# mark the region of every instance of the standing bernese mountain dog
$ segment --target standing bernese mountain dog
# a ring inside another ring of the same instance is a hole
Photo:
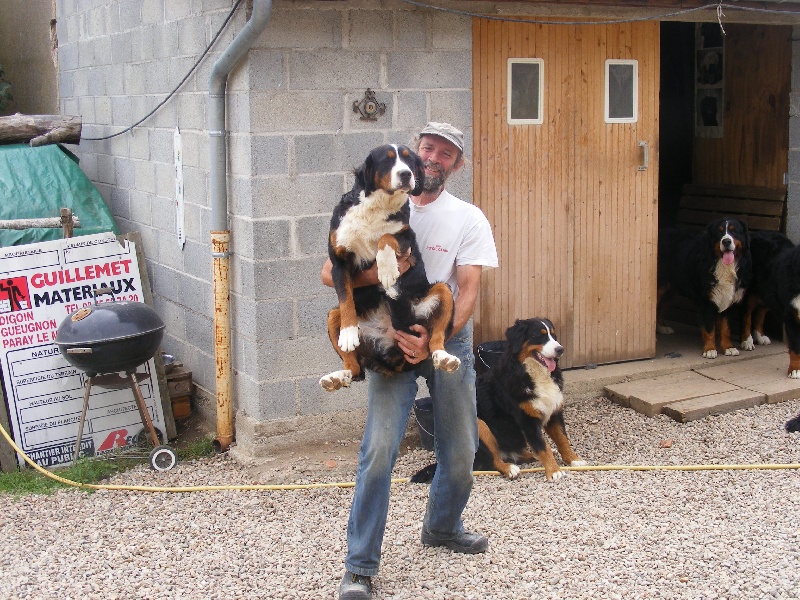
[[[479,441],[479,445],[474,462],[474,470],[496,470],[509,479],[516,479],[520,473],[519,464],[538,460],[543,465],[547,481],[559,480],[563,474],[545,437],[545,433],[553,440],[564,463],[569,466],[581,466],[586,464],[573,450],[566,433],[563,411],[563,376],[557,362],[565,350],[557,339],[555,329],[551,321],[545,318],[518,320],[506,332],[506,346],[498,364],[479,375],[476,388]],[[410,479],[414,482],[425,483],[433,479],[436,464],[423,468]]]
[[[327,391],[334,391],[364,377],[364,369],[372,369],[388,376],[415,366],[408,364],[394,337],[395,330],[410,331],[410,325],[421,324],[430,332],[429,347],[434,367],[447,371],[456,371],[461,361],[443,349],[452,327],[454,306],[452,292],[446,283],[429,284],[413,230],[409,226],[410,209],[407,196],[421,192],[424,179],[424,164],[418,156],[406,146],[390,144],[372,150],[362,165],[356,170],[353,188],[343,195],[332,214],[328,248],[332,267],[331,274],[339,305],[328,313],[328,330],[332,345],[344,362],[344,369],[322,376],[319,384]],[[377,263],[378,285],[354,287],[353,280],[359,272],[370,268]],[[410,252],[410,268],[400,277],[398,258]]]
[[[750,235],[746,224],[734,218],[725,217],[708,224],[705,233],[696,234],[677,229],[664,229],[659,232],[658,254],[657,333],[670,334],[675,330],[664,325],[663,320],[668,302],[673,293],[678,293],[694,301],[697,306],[703,344],[703,357],[712,359],[717,357],[716,333],[719,334],[721,351],[726,355],[734,356],[740,354],[731,340],[726,311],[742,301],[744,294],[752,279],[752,268],[750,248]]]

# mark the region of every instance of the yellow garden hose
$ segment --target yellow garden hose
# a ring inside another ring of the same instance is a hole
[[[214,485],[165,487],[103,484],[87,484],[66,479],[52,473],[37,464],[19,448],[5,429],[0,424],[0,432],[13,449],[32,467],[46,476],[63,484],[79,488],[98,490],[118,490],[152,492],[169,492],[174,493],[208,491],[238,490],[243,491],[270,491],[312,489],[337,487],[342,488],[354,487],[355,482],[344,482],[305,484],[289,484],[277,485],[263,484],[241,485]],[[608,465],[561,467],[565,471],[651,471],[655,470],[672,471],[735,470],[775,470],[800,469],[800,462],[789,464],[746,464],[692,465]],[[475,471],[474,475],[486,475],[499,476],[498,471]],[[521,469],[521,473],[543,472],[543,467]],[[396,478],[391,480],[392,483],[407,483],[410,478]]]

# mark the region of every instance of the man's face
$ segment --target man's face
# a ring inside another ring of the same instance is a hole
[[[437,191],[442,187],[449,176],[461,165],[456,163],[460,158],[460,152],[454,144],[443,138],[436,135],[425,135],[420,139],[418,153],[425,165],[425,181],[423,186],[425,191]]]

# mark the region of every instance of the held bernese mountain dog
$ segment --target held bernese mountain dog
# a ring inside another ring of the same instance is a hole
[[[333,391],[363,378],[367,368],[389,375],[411,368],[393,337],[396,330],[410,331],[411,324],[423,324],[430,334],[429,347],[434,367],[447,371],[456,371],[461,361],[443,349],[452,327],[454,304],[452,292],[446,283],[429,284],[414,233],[409,225],[408,195],[421,193],[424,177],[424,166],[421,159],[406,146],[390,144],[375,148],[356,171],[354,187],[342,196],[332,215],[328,247],[332,268],[331,273],[339,304],[328,313],[328,331],[331,342],[344,363],[343,369],[323,376],[319,381],[324,390]],[[359,272],[370,268],[377,263],[379,285],[353,287],[353,279]],[[398,258],[410,252],[411,267],[400,277]]]
[[[560,479],[564,473],[558,466],[551,448],[544,436],[545,432],[555,444],[564,463],[569,466],[581,466],[586,464],[573,450],[567,437],[563,413],[563,377],[557,361],[565,350],[558,341],[553,324],[546,318],[517,320],[506,332],[507,344],[498,365],[479,375],[476,383],[479,445],[474,462],[474,470],[498,470],[505,478],[514,479],[521,473],[518,464],[538,460],[544,467],[546,479],[552,481]],[[432,480],[436,468],[436,464],[424,468],[411,478],[412,482],[424,483]]]
[[[750,249],[750,235],[746,225],[737,219],[726,217],[713,222],[707,226],[705,233],[695,234],[677,229],[664,229],[659,232],[658,254],[657,333],[670,334],[675,331],[663,324],[664,315],[671,295],[676,292],[693,300],[697,306],[703,344],[703,357],[712,359],[717,357],[716,333],[719,334],[721,351],[726,355],[738,355],[738,350],[732,342],[726,312],[733,306],[741,302],[752,278],[752,267]]]

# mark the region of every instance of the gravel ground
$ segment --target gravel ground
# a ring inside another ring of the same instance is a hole
[[[721,470],[717,471],[614,471],[572,472],[558,483],[547,483],[541,473],[527,473],[514,483],[491,476],[479,476],[464,518],[467,527],[490,535],[489,552],[469,557],[420,546],[420,524],[428,486],[396,484],[393,491],[380,574],[374,580],[376,598],[432,599],[611,598],[800,598],[800,472],[793,470]],[[0,598],[333,598],[343,570],[346,522],[353,489],[334,487],[299,491],[232,491],[187,493],[95,492],[64,491],[50,496],[0,497]],[[664,417],[648,418],[598,397],[569,403],[566,416],[575,450],[592,464],[649,464],[654,465],[800,463],[800,435],[784,433],[783,422],[800,411],[800,401],[761,406],[682,425]],[[251,472],[223,456],[178,465],[172,472],[158,474],[142,468],[113,477],[112,484],[160,485],[255,484]],[[407,477],[430,460],[430,453],[415,449],[399,459],[396,476]],[[298,482],[323,481],[332,475],[322,470],[315,474],[301,473]]]

